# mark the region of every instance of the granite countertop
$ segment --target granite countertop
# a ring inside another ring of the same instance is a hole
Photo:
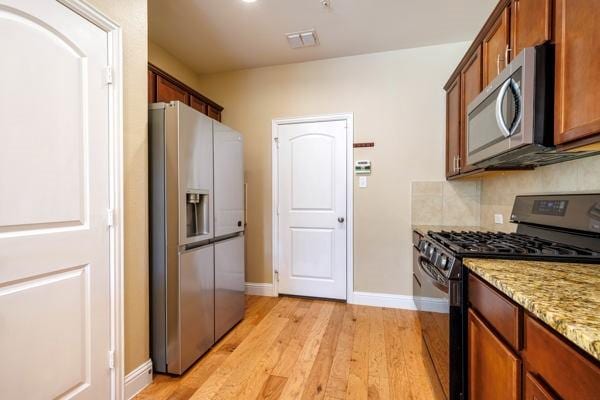
[[[432,225],[412,225],[412,230],[418,232],[423,235],[425,235],[430,231],[480,231],[487,232],[492,231],[492,229],[486,228],[479,226],[454,226]]]
[[[600,361],[600,265],[592,265],[530,261],[504,260],[464,259],[463,264],[492,285],[589,354]]]

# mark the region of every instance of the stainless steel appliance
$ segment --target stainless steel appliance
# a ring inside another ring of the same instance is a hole
[[[554,146],[553,109],[554,105],[554,61],[553,48],[549,43],[540,46],[526,48],[468,105],[466,127],[467,163],[481,167],[507,167],[540,166],[596,154],[594,151],[558,151]]]
[[[468,270],[461,265],[464,257],[533,260],[600,264],[600,193],[578,193],[516,196],[510,221],[517,224],[516,233],[432,231],[418,241],[418,263],[422,270],[422,279],[449,295],[447,324],[448,328],[448,355],[447,359],[431,356],[439,379],[448,386],[449,399],[466,399],[468,383],[467,331]]]
[[[244,317],[244,199],[242,137],[239,133],[179,102],[151,104],[149,111],[150,167],[151,327],[152,358],[155,371],[180,375],[216,342],[225,333]]]

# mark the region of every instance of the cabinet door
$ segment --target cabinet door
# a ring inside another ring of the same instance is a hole
[[[482,52],[480,46],[471,57],[461,72],[461,119],[463,122],[467,121],[467,108],[469,104],[482,90]],[[467,150],[466,123],[461,123],[461,136],[460,145],[461,149],[460,156],[460,172],[466,172],[474,169],[472,165],[467,165]]]
[[[156,74],[150,70],[148,70],[148,104],[156,102]]]
[[[512,352],[482,321],[473,311],[469,309],[468,322],[469,382],[469,400],[493,400],[518,399],[520,395],[521,362]]]
[[[210,105],[208,105],[208,116],[220,122],[221,120],[221,113],[219,110],[214,107]]]
[[[461,110],[460,75],[456,79],[447,90],[446,97],[446,176],[448,177],[453,176],[459,173],[458,164],[458,157],[460,156]]]
[[[600,132],[600,55],[600,0],[556,0],[555,21],[556,66],[555,73],[555,144],[560,144],[585,137]]]
[[[552,0],[514,0],[511,9],[511,28],[512,56],[517,56],[523,48],[538,45],[551,40],[551,28]]]
[[[509,12],[507,7],[502,13],[490,29],[483,41],[483,74],[484,86],[488,85],[508,63],[509,29]]]
[[[525,400],[558,400],[558,398],[553,396],[545,387],[542,383],[537,380],[533,375],[528,372],[525,378]]]
[[[178,100],[186,104],[189,104],[189,95],[184,89],[177,86],[173,83],[167,80],[160,76],[157,76],[156,91],[157,102],[168,102]]]
[[[192,95],[191,97],[190,95],[190,106],[198,111],[199,111],[204,114],[207,114],[207,104],[201,100],[196,97]]]

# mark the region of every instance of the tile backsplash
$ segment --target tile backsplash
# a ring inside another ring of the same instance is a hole
[[[587,158],[541,167],[531,171],[520,171],[504,172],[483,178],[481,182],[481,226],[494,230],[509,231],[514,231],[517,226],[509,222],[515,196],[521,194],[531,194],[580,191],[600,191],[600,155]],[[504,223],[499,225],[494,223],[494,214],[502,214]]]
[[[443,225],[480,226],[484,228],[509,232],[516,230],[516,225],[509,223],[515,196],[522,194],[533,194],[563,192],[600,191],[600,155],[542,167],[529,171],[511,171],[494,173],[477,180],[422,182],[412,182],[412,223],[416,225]],[[503,224],[496,224],[494,220],[495,214],[502,214]]]
[[[476,226],[480,224],[480,205],[481,185],[480,181],[471,181],[449,182],[444,181],[432,182],[412,182],[412,223],[416,225],[449,225]]]

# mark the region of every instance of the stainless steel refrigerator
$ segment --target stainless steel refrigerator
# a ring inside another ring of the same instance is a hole
[[[242,135],[180,102],[150,104],[149,114],[150,210],[151,305],[151,354],[155,371],[180,375],[244,316],[244,217],[243,144]]]

